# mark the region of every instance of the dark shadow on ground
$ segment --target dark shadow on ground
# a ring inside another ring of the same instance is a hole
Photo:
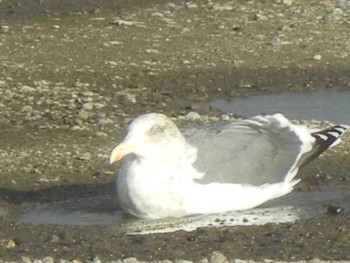
[[[110,183],[94,184],[90,184],[80,185],[76,184],[64,186],[56,186],[34,190],[20,190],[3,187],[0,187],[0,200],[8,203],[14,205],[20,205],[24,203],[31,203],[35,204],[68,200],[73,199],[91,197],[103,194],[107,194],[113,196],[115,195],[115,181]]]

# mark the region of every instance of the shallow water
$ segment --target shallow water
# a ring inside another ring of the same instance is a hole
[[[112,202],[109,196],[101,196],[92,198],[78,199],[42,204],[20,216],[18,220],[23,223],[63,225],[110,225],[114,232],[125,232],[129,234],[139,234],[162,233],[173,232],[179,230],[192,231],[200,227],[218,227],[240,225],[263,225],[269,223],[276,223],[293,222],[304,219],[317,218],[327,213],[328,206],[338,207],[346,213],[350,213],[350,191],[338,189],[337,188],[325,187],[314,191],[304,192],[295,191],[288,195],[279,199],[273,200],[258,208],[245,211],[233,212],[223,214],[190,216],[191,217],[157,220],[137,220],[124,216],[122,212],[118,210],[111,210],[109,204],[104,210],[103,208],[106,203]]]
[[[204,106],[208,107],[212,107],[220,110],[225,113],[234,113],[248,117],[260,114],[273,114],[279,112],[285,114],[288,118],[297,119],[303,119],[307,120],[314,119],[335,122],[333,123],[345,124],[350,123],[350,91],[316,91],[318,92],[307,93],[289,92],[278,94],[267,94],[250,96],[245,98],[241,97],[228,100],[222,99],[217,99]]]

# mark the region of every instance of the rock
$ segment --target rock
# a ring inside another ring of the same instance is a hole
[[[93,263],[102,263],[102,262],[97,256],[95,257],[94,258],[92,262]]]
[[[17,243],[16,240],[12,239],[8,241],[6,245],[6,248],[11,249],[17,247]]]
[[[9,30],[9,26],[5,25],[1,25],[3,26],[0,26],[0,33],[7,33]]]
[[[90,91],[86,91],[82,92],[82,95],[86,97],[93,97],[94,95],[94,93]]]
[[[227,258],[222,253],[218,251],[214,251],[210,257],[210,263],[224,263],[228,262]]]
[[[159,12],[155,12],[151,14],[151,17],[156,17],[163,18],[164,16],[165,15]]]
[[[139,263],[139,260],[138,262],[137,258],[134,257],[130,257],[125,259],[124,258],[123,263]]]
[[[264,21],[268,20],[268,17],[259,13],[258,13],[254,15],[254,20],[257,21]]]
[[[191,2],[187,2],[186,4],[186,8],[191,9],[198,8],[198,5]]]
[[[19,262],[24,263],[31,263],[31,259],[27,257],[21,257],[21,261]]]
[[[219,11],[230,11],[234,10],[234,8],[232,4],[233,3],[229,3],[221,5],[219,4],[215,4],[213,5],[213,9]]]
[[[327,210],[327,214],[332,215],[336,215],[341,213],[345,210],[344,208],[340,206],[328,205]]]
[[[89,118],[89,114],[86,110],[83,110],[79,111],[78,115],[80,120],[87,120]]]
[[[335,8],[331,10],[329,17],[334,20],[338,20],[342,18],[344,14],[344,10],[341,8]]]
[[[188,120],[193,121],[200,120],[201,118],[201,116],[197,113],[192,111],[185,115],[185,119]]]
[[[30,92],[34,92],[36,89],[30,86],[26,85],[22,85],[20,88],[20,91],[24,93]]]
[[[105,133],[103,132],[97,132],[94,134],[98,137],[105,137],[105,138],[109,136]]]
[[[51,257],[46,257],[42,259],[42,262],[45,263],[54,263],[55,262],[53,258]]]
[[[106,105],[102,103],[94,103],[93,105],[95,109],[100,109],[106,107]]]
[[[31,106],[27,105],[22,108],[22,112],[29,113],[29,114],[33,112],[33,108]]]
[[[77,107],[74,102],[70,102],[67,106],[67,107],[69,110],[73,110],[77,108]]]
[[[173,262],[178,263],[193,263],[193,261],[185,260],[176,260]]]
[[[117,19],[113,20],[110,24],[112,25],[121,26],[135,26],[144,27],[143,23],[141,22],[135,21],[131,21],[119,19]]]
[[[94,104],[90,102],[86,102],[88,103],[84,103],[82,106],[82,109],[88,111],[93,109],[94,108]]]
[[[123,94],[126,101],[127,101],[131,103],[135,103],[137,102],[136,97],[136,95],[128,93],[124,93],[126,94]]]
[[[157,54],[160,52],[156,49],[146,49],[145,52],[151,54]]]
[[[88,152],[87,152],[80,154],[78,157],[78,159],[83,160],[90,160],[91,158],[91,154]]]
[[[226,114],[222,114],[221,116],[221,120],[226,121],[230,120],[230,117]]]
[[[209,263],[208,259],[206,258],[204,258],[198,261],[196,262],[199,263]]]
[[[102,126],[113,124],[113,121],[111,119],[107,118],[103,118],[98,120],[98,124]]]
[[[118,45],[122,45],[123,43],[124,42],[116,41],[107,41],[109,42],[105,42],[104,45],[104,46],[108,47]]]
[[[282,4],[286,5],[287,6],[291,6],[293,2],[293,0],[282,0]]]
[[[321,60],[322,58],[323,57],[319,54],[315,54],[313,57],[314,60]]]

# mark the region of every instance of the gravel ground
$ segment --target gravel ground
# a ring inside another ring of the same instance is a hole
[[[123,136],[125,124],[139,114],[153,111],[162,112],[173,117],[181,125],[191,122],[209,122],[229,118],[214,110],[205,111],[198,104],[220,97],[228,98],[259,93],[293,91],[315,91],[327,89],[349,89],[350,83],[349,57],[350,53],[350,3],[346,1],[287,0],[265,1],[161,1],[63,0],[59,2],[52,0],[0,0],[0,138],[1,142],[0,157],[1,184],[0,189],[0,254],[2,259],[26,262],[47,256],[41,262],[49,262],[63,259],[77,262],[123,260],[132,263],[131,256],[146,261],[184,259],[194,261],[225,262],[221,259],[213,260],[215,254],[230,260],[238,258],[249,260],[306,260],[317,258],[324,260],[350,260],[350,244],[349,213],[331,215],[326,213],[322,218],[291,224],[223,228],[140,236],[129,236],[112,232],[108,226],[62,226],[23,224],[16,222],[17,216],[41,203],[92,196],[103,193],[113,193],[116,168],[108,165],[108,154]],[[298,190],[313,189],[321,185],[333,185],[347,189],[350,185],[349,135],[344,144],[304,169],[299,176],[304,179]]]

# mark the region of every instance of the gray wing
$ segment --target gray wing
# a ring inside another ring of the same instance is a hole
[[[203,126],[199,128],[194,127],[185,129],[183,132],[188,142],[198,148],[198,157],[193,166],[201,172],[205,172],[205,177],[197,181],[201,183],[219,182],[224,183],[240,183],[256,185],[267,183],[281,182],[290,170],[297,162],[300,157],[302,142],[294,131],[288,126],[280,125],[276,119],[275,122],[259,122],[255,120],[253,121],[238,121],[234,123]]]

